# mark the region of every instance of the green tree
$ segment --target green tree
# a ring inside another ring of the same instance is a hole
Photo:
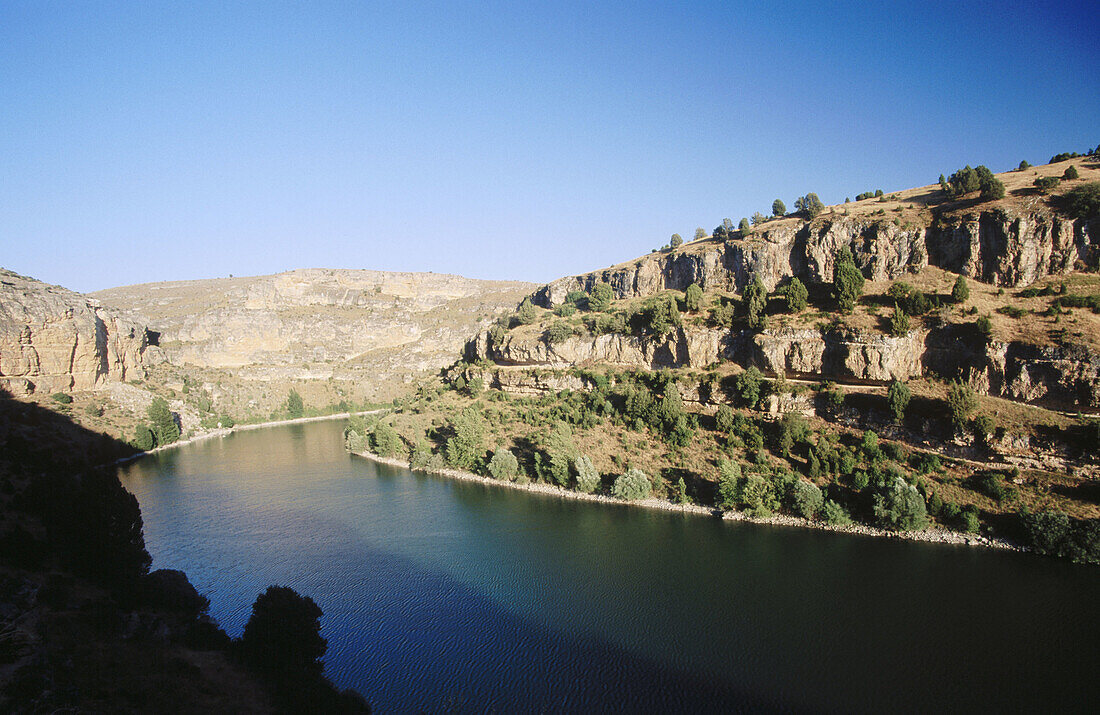
[[[751,218],[752,224],[755,226],[761,225],[767,221],[767,217],[759,212],[754,212]]]
[[[576,484],[579,491],[586,493],[591,493],[599,488],[601,481],[600,474],[589,457],[584,455],[579,455],[574,461],[573,465],[576,476]]]
[[[380,421],[375,426],[371,433],[371,445],[375,454],[386,458],[397,456],[402,450],[402,442],[395,429],[388,423]]]
[[[498,447],[494,452],[488,466],[489,473],[493,478],[504,481],[513,481],[517,476],[519,467],[517,458],[511,451],[505,448]]]
[[[697,283],[693,283],[686,288],[684,304],[687,311],[696,312],[700,309],[702,301],[703,291]]]
[[[446,453],[448,462],[453,466],[460,469],[470,469],[483,455],[484,422],[480,414],[472,405],[463,410],[460,415],[452,420],[451,427],[452,433],[446,443]]]
[[[835,262],[833,288],[834,297],[841,311],[851,313],[862,293],[865,279],[861,271],[856,267],[853,255],[849,247],[845,246],[838,252]]]
[[[516,312],[516,321],[522,325],[528,325],[534,323],[537,319],[538,313],[536,308],[529,297],[525,297]]]
[[[891,334],[896,337],[902,337],[907,335],[911,326],[910,316],[895,303],[893,315],[891,319]]]
[[[739,504],[740,490],[740,482],[742,475],[741,468],[738,463],[723,458],[718,460],[718,477],[716,506],[725,509],[735,508]]]
[[[135,426],[135,433],[132,444],[137,450],[146,451],[153,449],[156,445],[155,436],[153,432],[147,424],[142,423]]]
[[[636,468],[630,468],[627,472],[617,477],[612,485],[612,496],[619,499],[630,500],[642,499],[650,496],[652,488],[651,482],[645,473]]]
[[[150,427],[155,439],[156,445],[161,446],[173,443],[180,437],[180,430],[175,416],[171,411],[166,400],[157,396],[147,408],[147,415],[150,421]]]
[[[760,400],[763,380],[763,374],[754,366],[750,366],[747,370],[737,375],[735,380],[737,392],[743,402],[746,406],[751,408],[755,407]]]
[[[788,311],[792,313],[797,313],[805,309],[808,304],[808,291],[805,285],[795,276],[786,286],[784,292],[787,305]]]
[[[673,249],[680,247],[683,243],[683,239],[679,234],[675,233],[670,238],[669,246]]]
[[[727,405],[722,404],[718,408],[715,417],[715,422],[717,430],[724,434],[729,434],[733,428],[735,417],[733,410]]]
[[[965,303],[969,298],[970,292],[968,284],[965,277],[959,274],[954,284],[952,291],[952,300],[957,304]]]
[[[815,193],[808,193],[807,195],[797,198],[795,204],[796,211],[802,214],[807,220],[811,220],[821,213],[824,209],[824,205]]]
[[[297,594],[292,588],[271,586],[256,599],[240,640],[241,655],[248,664],[270,676],[279,678],[285,682],[298,682],[304,679],[320,677],[323,666],[321,660],[327,648],[327,642],[320,634],[320,618],[323,612],[311,598]]]
[[[772,210],[773,216],[778,217],[783,217],[786,213],[786,207],[783,201],[777,198],[772,205]]]
[[[1062,178],[1066,180],[1075,180],[1079,178],[1079,174],[1078,170],[1075,166],[1071,165],[1065,169],[1064,173]]]
[[[695,231],[694,236],[695,240],[701,240],[707,236],[706,230],[702,227],[698,227]]]
[[[966,424],[972,412],[976,409],[978,404],[975,392],[969,385],[957,381],[951,383],[947,395],[947,403],[952,419],[953,426],[957,429],[962,429]]]
[[[751,229],[750,223],[748,218],[743,217],[738,224],[738,228],[740,232],[744,235],[748,233]]]
[[[745,306],[748,318],[748,324],[750,328],[755,329],[762,327],[765,321],[764,313],[767,305],[767,292],[758,275],[755,275],[752,281],[743,294],[743,302]]]
[[[1031,167],[1030,163],[1026,160],[1022,160],[1018,166],[1017,171],[1022,171],[1027,169]]]
[[[1083,184],[1067,192],[1063,197],[1066,210],[1073,218],[1086,219],[1100,216],[1100,182],[1095,181]]]
[[[568,424],[560,421],[554,425],[547,438],[546,449],[548,459],[550,476],[558,485],[563,487],[568,486],[570,475],[570,466],[577,455],[572,433]]]
[[[1035,179],[1033,183],[1037,190],[1045,194],[1049,193],[1061,183],[1061,179],[1054,176],[1043,176]]]
[[[877,490],[873,498],[873,512],[878,525],[884,528],[901,531],[920,531],[928,527],[929,520],[924,499],[915,487],[898,478],[892,483]]]
[[[600,282],[594,286],[589,301],[589,305],[592,310],[599,312],[604,312],[608,310],[614,297],[614,290],[608,283]]]
[[[569,338],[573,336],[573,329],[571,325],[564,321],[556,321],[549,326],[545,333],[546,342],[551,345],[556,345],[562,343]]]
[[[887,394],[887,400],[889,408],[894,415],[896,421],[900,423],[903,420],[905,412],[911,399],[911,391],[907,384],[900,381],[896,380],[891,382]]]
[[[797,515],[807,519],[812,519],[817,515],[824,505],[824,495],[819,487],[803,479],[799,479],[791,486],[790,501],[792,511]]]
[[[286,405],[286,413],[290,419],[295,419],[302,417],[304,413],[304,404],[302,398],[298,392],[292,389],[288,394]]]
[[[731,218],[723,218],[721,226],[728,232],[732,232],[734,228],[734,224]]]

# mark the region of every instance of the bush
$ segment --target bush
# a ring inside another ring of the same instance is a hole
[[[893,530],[907,531],[924,530],[929,522],[925,502],[917,489],[899,478],[891,484],[878,489],[873,498],[873,512],[877,523],[880,527]]]
[[[824,499],[821,489],[810,482],[800,479],[792,486],[790,494],[790,503],[792,511],[797,515],[807,519],[813,519],[823,507]]]
[[[751,229],[750,223],[748,218],[742,218],[738,225],[738,229],[741,233],[743,235],[747,234]]]
[[[1049,193],[1061,183],[1061,179],[1053,176],[1043,176],[1035,179],[1033,183],[1036,188],[1042,193]]]
[[[546,331],[545,336],[546,342],[551,345],[556,345],[561,343],[573,336],[573,330],[571,325],[564,321],[555,321]]]
[[[848,525],[852,523],[852,519],[845,508],[837,502],[830,500],[825,500],[821,510],[823,520],[828,524],[836,526]]]
[[[286,587],[272,586],[257,598],[252,607],[252,612],[240,639],[240,650],[245,661],[254,668],[270,676],[293,682],[321,675],[323,666],[321,660],[327,648],[327,642],[320,634],[320,618],[323,612],[311,598],[297,594],[294,590]]]
[[[1100,521],[1096,520],[1078,521],[1061,512],[1046,511],[1033,514],[1020,514],[1028,543],[1037,553],[1068,559],[1082,563],[1100,563]]]
[[[733,410],[727,405],[722,404],[718,408],[715,417],[716,428],[720,433],[728,434],[732,431],[735,417]]]
[[[846,312],[852,311],[862,293],[865,280],[861,271],[856,267],[853,255],[849,247],[844,247],[838,252],[834,271],[833,294],[841,311]]]
[[[976,331],[987,340],[991,339],[992,333],[992,322],[989,316],[983,314],[974,323]]]
[[[706,238],[707,234],[704,228],[698,226],[694,234],[694,240],[700,240]]]
[[[56,392],[49,397],[54,401],[60,404],[72,404],[73,400],[72,396],[66,393],[60,392]]]
[[[795,277],[785,287],[784,294],[789,312],[796,313],[806,308],[808,303],[808,291],[806,287],[799,279]]]
[[[1073,218],[1085,219],[1100,216],[1100,182],[1089,182],[1073,189],[1065,194],[1063,198],[1066,210]]]
[[[783,217],[786,213],[786,207],[783,201],[777,198],[772,205],[772,210],[773,216],[778,217]]]
[[[692,312],[697,312],[701,307],[703,292],[700,286],[693,282],[685,291],[684,305],[686,310]]]
[[[573,465],[576,476],[576,484],[579,491],[586,493],[591,493],[598,489],[601,483],[600,475],[594,466],[592,460],[588,457],[584,455],[580,455],[574,461]]]
[[[1066,180],[1075,180],[1079,178],[1079,174],[1078,170],[1075,166],[1071,165],[1065,169],[1064,173],[1062,178]]]
[[[679,234],[675,233],[670,237],[669,248],[675,249],[681,246],[683,242],[682,238]]]
[[[889,408],[894,415],[896,421],[900,423],[903,420],[905,411],[911,399],[911,389],[903,382],[895,380],[891,383],[887,393],[887,401]]]
[[[957,304],[966,302],[969,298],[970,293],[968,284],[965,277],[959,274],[952,289],[952,300]]]
[[[811,220],[821,213],[824,209],[824,205],[815,193],[808,193],[807,195],[797,198],[795,202],[796,211],[802,214],[807,220]]]
[[[559,306],[554,312],[560,317],[567,318],[571,317],[577,313],[577,306],[569,301]]]
[[[756,329],[762,327],[765,320],[764,312],[767,305],[767,292],[758,276],[754,276],[753,280],[742,295],[747,314],[749,328]]]
[[[612,489],[612,496],[620,499],[629,500],[643,499],[650,496],[652,487],[649,478],[640,469],[632,468],[615,479]]]
[[[488,471],[493,478],[504,481],[513,481],[517,476],[519,469],[518,461],[514,454],[508,449],[503,449],[498,447],[494,452],[488,466]]]
[[[402,443],[397,433],[392,426],[385,422],[379,422],[371,432],[371,447],[375,454],[386,458],[397,456],[402,450]]]
[[[739,503],[742,508],[759,517],[767,516],[779,507],[779,502],[775,492],[773,482],[757,474],[751,474],[741,479],[740,485]]]
[[[525,297],[517,310],[515,318],[517,323],[521,325],[528,325],[534,323],[538,317],[538,313],[536,308],[529,297]]]
[[[890,333],[895,337],[903,337],[909,334],[911,326],[910,316],[895,303],[894,311],[890,323]]]
[[[972,388],[962,382],[952,382],[949,388],[946,401],[952,420],[953,426],[957,429],[963,429],[970,415],[977,407],[977,398]]]

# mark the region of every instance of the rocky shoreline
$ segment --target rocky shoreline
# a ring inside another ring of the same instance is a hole
[[[932,528],[919,532],[895,532],[859,524],[838,526],[787,515],[775,515],[768,517],[754,517],[742,512],[726,511],[695,505],[676,504],[667,500],[652,498],[629,501],[605,495],[583,493],[544,483],[520,483],[504,481],[449,468],[435,469],[414,468],[407,460],[383,457],[365,451],[349,453],[379,463],[454,479],[508,488],[561,498],[630,506],[741,521],[778,526],[816,529],[864,536],[970,546],[979,546],[1010,551],[1027,552],[1027,548],[1003,539],[961,533],[940,528]]]

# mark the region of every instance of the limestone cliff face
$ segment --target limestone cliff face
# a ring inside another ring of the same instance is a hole
[[[240,379],[257,382],[340,379],[377,383],[400,382],[427,371],[435,371],[452,361],[468,337],[501,311],[510,311],[534,286],[530,283],[474,280],[452,275],[355,270],[303,269],[277,275],[137,285],[102,291],[94,295],[106,304],[126,307],[145,317],[152,330],[159,331],[162,348],[172,365],[220,369]]]
[[[783,374],[787,377],[877,383],[927,376],[965,380],[982,393],[1029,402],[1046,402],[1067,406],[1100,406],[1100,356],[1080,347],[1045,348],[1018,342],[984,342],[968,326],[951,326],[927,331],[915,330],[901,337],[841,327],[826,330],[771,328],[760,332],[691,327],[676,329],[661,337],[642,337],[618,335],[575,336],[552,346],[538,336],[510,333],[495,345],[486,330],[467,344],[466,359],[471,362],[485,360],[504,367],[559,368],[605,364],[626,368],[687,368],[704,369],[725,359],[746,367],[753,365],[770,374]]]
[[[996,285],[1023,286],[1048,275],[1065,273],[1078,266],[1095,268],[1100,262],[1100,226],[1096,221],[1072,220],[1060,216],[1041,204],[958,212],[920,224],[909,222],[899,225],[864,214],[851,217],[833,213],[809,223],[792,218],[771,222],[743,239],[699,241],[670,252],[653,253],[626,264],[552,282],[535,292],[534,301],[545,308],[560,305],[570,290],[591,290],[599,281],[611,284],[618,298],[646,296],[667,289],[683,290],[695,282],[705,290],[741,291],[756,274],[769,290],[791,275],[813,283],[832,281],[834,257],[841,247],[849,246],[866,277],[875,280],[892,279],[931,264]]]
[[[145,367],[163,359],[158,347],[150,345],[148,332],[142,323],[74,292],[0,269],[0,384],[15,394],[94,389],[109,383],[145,377]]]

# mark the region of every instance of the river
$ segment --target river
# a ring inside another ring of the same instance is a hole
[[[120,479],[140,502],[154,568],[182,569],[211,602],[210,614],[233,636],[240,635],[255,597],[271,584],[287,585],[314,599],[323,609],[322,634],[329,639],[325,673],[339,686],[357,689],[378,712],[768,711],[1080,710],[1098,701],[1100,570],[1024,554],[770,526],[558,498],[416,473],[349,456],[342,450],[342,420],[240,432],[144,457],[119,468]]]

